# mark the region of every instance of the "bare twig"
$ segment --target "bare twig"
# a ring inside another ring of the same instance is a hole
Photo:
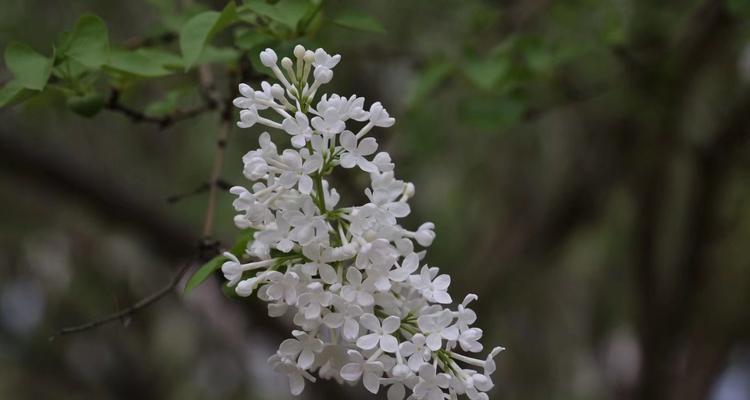
[[[143,112],[133,109],[123,104],[120,100],[120,92],[117,90],[112,90],[110,97],[105,106],[109,110],[121,113],[136,123],[144,122],[156,124],[160,129],[164,129],[179,121],[192,118],[211,110],[215,108],[215,104],[211,102],[207,102],[203,104],[190,108],[176,110],[166,116],[160,117],[149,116]]]
[[[126,40],[124,44],[125,48],[130,49],[136,49],[141,47],[145,47],[159,45],[165,45],[170,44],[174,42],[178,39],[178,35],[173,32],[166,32],[157,36],[147,37],[134,37]]]
[[[224,162],[224,158],[230,127],[231,114],[229,104],[229,100],[224,101],[216,88],[214,78],[209,65],[202,65],[199,70],[202,92],[207,101],[219,106],[221,122],[217,134],[217,139],[213,162],[208,183],[209,187],[208,201],[205,214],[202,235],[204,242],[209,243],[213,232],[214,217],[216,205],[216,199],[218,192],[218,182]]]
[[[117,321],[124,321],[137,312],[158,301],[173,291],[180,281],[182,277],[189,268],[191,264],[186,262],[172,278],[170,282],[161,289],[142,299],[128,307],[120,311],[89,322],[80,325],[62,328],[59,332],[51,336],[48,340],[53,340],[59,337],[80,332],[91,330],[106,324]]]
[[[204,182],[194,189],[190,191],[182,193],[172,195],[166,198],[166,201],[171,204],[173,204],[183,200],[189,197],[209,191],[210,187],[209,182]],[[222,179],[218,179],[216,183],[217,187],[222,190],[227,191],[234,185]]]

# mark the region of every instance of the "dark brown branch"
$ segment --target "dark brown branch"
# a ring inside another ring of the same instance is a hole
[[[120,92],[113,89],[105,106],[106,109],[123,114],[135,123],[151,123],[156,125],[161,129],[165,129],[177,122],[195,117],[211,110],[215,109],[215,104],[209,102],[191,108],[183,109],[178,109],[167,115],[162,117],[158,117],[150,116],[138,110],[133,109],[123,104],[120,99]]]
[[[203,193],[209,190],[210,186],[209,182],[205,182],[200,185],[194,189],[190,191],[169,196],[165,199],[168,203],[173,204],[183,200],[189,197]],[[224,191],[228,191],[234,185],[222,179],[218,179],[216,182],[216,186],[220,189]]]
[[[210,173],[208,184],[209,193],[202,232],[202,236],[204,243],[212,243],[211,237],[213,232],[214,217],[219,186],[218,183],[224,163],[224,159],[227,142],[231,125],[231,98],[223,99],[217,88],[212,72],[209,65],[204,65],[199,68],[199,72],[201,85],[201,90],[208,103],[220,106],[220,125],[217,133],[216,142],[216,146],[214,152],[214,159]],[[234,80],[230,78],[230,82]]]
[[[159,290],[120,311],[80,325],[63,328],[49,338],[50,341],[63,336],[82,332],[95,329],[101,326],[117,321],[123,321],[123,323],[134,314],[162,299],[173,291],[178,284],[185,273],[190,268],[190,263],[185,263],[176,273],[168,284]]]
[[[146,47],[160,45],[167,45],[173,43],[178,39],[178,35],[173,32],[165,32],[165,33],[158,35],[150,37],[134,37],[129,39],[125,41],[124,46],[128,49],[136,49],[142,47]]]

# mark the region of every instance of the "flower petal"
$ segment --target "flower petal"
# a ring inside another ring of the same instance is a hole
[[[356,342],[357,346],[365,350],[370,350],[376,347],[379,343],[380,335],[376,334],[369,334],[359,337]]]
[[[395,316],[388,316],[382,323],[382,329],[384,333],[389,334],[395,332],[400,326],[401,321],[399,317]]]
[[[384,351],[390,353],[395,353],[398,349],[398,341],[394,336],[390,335],[383,335],[380,339],[380,348]]]

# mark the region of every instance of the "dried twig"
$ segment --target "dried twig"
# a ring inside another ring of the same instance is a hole
[[[137,312],[160,300],[171,292],[178,284],[183,276],[192,263],[185,263],[177,272],[173,277],[169,283],[159,290],[120,311],[89,322],[80,325],[62,328],[59,332],[49,337],[50,341],[62,336],[90,330],[115,321],[124,321]]]

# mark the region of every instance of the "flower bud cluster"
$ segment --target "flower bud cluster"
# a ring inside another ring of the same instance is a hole
[[[274,370],[288,375],[292,394],[301,394],[306,382],[321,378],[347,382],[361,382],[372,394],[387,386],[388,399],[424,399],[435,400],[465,395],[472,400],[485,399],[493,384],[490,376],[496,368],[493,359],[504,348],[494,347],[485,358],[466,355],[483,351],[482,330],[472,326],[477,316],[468,306],[478,297],[472,293],[452,309],[453,300],[448,291],[451,277],[424,263],[425,250],[435,239],[434,225],[428,222],[411,231],[399,225],[398,220],[410,214],[409,200],[415,193],[414,185],[396,178],[389,153],[379,152],[376,138],[366,136],[374,127],[390,128],[395,121],[378,101],[366,108],[364,97],[326,94],[315,100],[321,86],[329,82],[341,57],[319,49],[312,51],[298,45],[293,51],[294,59],[281,58],[270,48],[260,54],[261,63],[271,70],[280,83],[263,82],[258,90],[241,83],[234,104],[241,109],[239,127],[246,128],[259,124],[289,135],[292,148],[279,149],[267,131],[260,135],[259,148],[244,155],[244,174],[253,184],[249,187],[233,187],[236,226],[255,231],[242,260],[229,253],[221,271],[239,296],[255,294],[268,303],[269,316],[278,317],[290,312],[296,328],[269,360]],[[335,167],[365,171],[371,180],[364,192],[369,202],[356,206],[339,206],[340,196],[328,179]]]

